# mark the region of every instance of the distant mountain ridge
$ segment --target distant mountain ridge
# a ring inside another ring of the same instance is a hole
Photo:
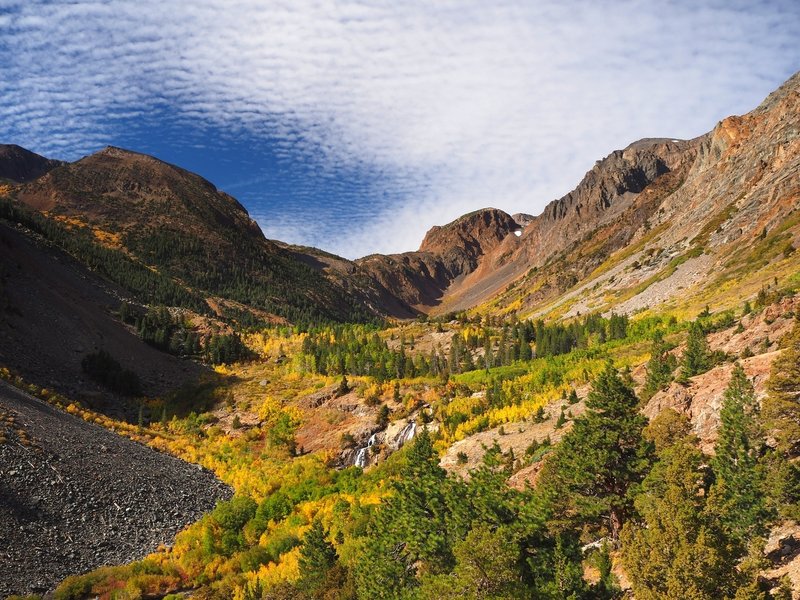
[[[673,288],[687,285],[698,298],[706,285],[698,273],[717,274],[733,268],[733,255],[758,245],[754,236],[780,228],[783,243],[795,239],[796,226],[791,219],[798,192],[798,73],[747,116],[726,118],[711,132],[692,140],[642,139],[597,161],[573,191],[549,203],[537,217],[522,213],[512,216],[494,207],[472,212],[446,225],[431,228],[417,251],[391,255],[371,255],[352,262],[320,250],[267,241],[244,207],[201,177],[148,156],[112,147],[72,163],[52,162],[16,147],[0,147],[0,173],[17,182],[12,194],[22,203],[57,220],[93,229],[102,243],[113,245],[203,294],[230,300],[292,320],[305,317],[343,320],[415,316],[482,307],[480,311],[528,314],[545,308],[568,291],[566,314],[594,310],[638,310],[670,299],[670,294],[659,292],[677,272],[682,279]],[[587,281],[595,281],[593,292],[580,289]],[[685,277],[684,261],[694,269],[692,277]],[[738,230],[736,245],[728,231]]]
[[[379,317],[332,283],[318,270],[301,261],[291,252],[266,238],[241,204],[201,177],[147,155],[111,147],[71,163],[62,163],[35,180],[15,187],[12,193],[18,202],[79,233],[93,235],[98,244],[122,252],[130,258],[167,275],[191,292],[209,299],[209,309],[223,317],[242,318],[242,308],[252,307],[255,314],[271,313],[276,319],[297,320],[362,320]]]

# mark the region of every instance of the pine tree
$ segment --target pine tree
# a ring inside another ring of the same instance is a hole
[[[660,390],[664,389],[672,380],[677,361],[673,355],[669,353],[669,346],[664,342],[662,332],[657,332],[654,336],[653,342],[651,348],[651,357],[647,364],[647,377],[641,394],[643,400],[647,400]]]
[[[773,363],[768,385],[769,393],[763,404],[763,415],[765,426],[778,443],[778,450],[792,457],[800,455],[800,323],[797,323],[785,343],[785,350]]]
[[[741,366],[736,364],[730,382],[724,393],[724,400],[720,415],[721,422],[712,465],[716,480],[711,489],[709,502],[720,516],[720,520],[732,538],[744,543],[754,535],[763,533],[767,515],[764,504],[762,473],[758,465],[757,446],[759,442],[755,416],[757,408],[754,389]]]
[[[638,400],[632,389],[623,382],[610,361],[603,372],[598,376],[586,401],[587,412],[575,420],[572,430],[566,434],[543,469],[540,484],[553,505],[555,519],[568,525],[576,520],[606,525],[612,537],[616,538],[631,509],[631,501],[628,492],[630,486],[641,481],[648,470],[653,445],[642,437],[642,431],[648,420],[638,412]]]
[[[393,400],[397,403],[401,402],[402,399],[400,391],[400,385],[398,381],[395,381],[393,388]]]
[[[733,597],[738,586],[736,566],[738,556],[728,552],[729,543],[716,525],[716,519],[705,511],[705,489],[703,471],[704,457],[689,439],[684,439],[664,451],[661,458],[642,484],[642,493],[636,498],[636,507],[642,519],[641,524],[633,521],[626,524],[621,535],[622,561],[631,580],[634,594],[637,600],[658,600],[667,599],[708,600]]]
[[[381,403],[379,411],[376,420],[376,426],[381,429],[385,429],[388,424],[389,420],[390,411],[388,407],[385,403]]]
[[[690,326],[688,334],[686,350],[685,350],[681,364],[680,381],[685,384],[690,377],[706,372],[711,366],[710,352],[703,328],[699,322],[695,321]]]
[[[330,572],[337,563],[337,554],[335,548],[327,539],[324,528],[319,520],[315,519],[311,527],[304,536],[299,559],[300,579],[298,587],[314,597],[325,587]]]
[[[415,438],[406,454],[400,477],[392,483],[393,493],[381,507],[370,527],[367,546],[361,556],[356,571],[359,598],[402,597],[407,589],[416,585],[418,570],[434,574],[447,572],[454,564],[453,544],[467,534],[468,520],[456,518],[450,507],[464,498],[463,484],[447,478],[446,473],[438,464],[439,460],[428,431],[424,429]]]
[[[461,344],[461,337],[456,332],[452,337],[448,361],[448,366],[450,374],[456,374],[461,372],[462,351]]]
[[[425,600],[457,600],[477,598],[509,599],[530,597],[520,580],[517,564],[519,560],[520,550],[513,531],[501,528],[494,531],[484,524],[479,524],[472,529],[464,540],[456,544],[454,550],[456,565],[451,574],[424,577],[419,596]]]
[[[494,359],[490,337],[486,334],[484,337],[484,355],[483,357],[485,369],[488,372],[494,365]]]
[[[346,375],[343,375],[339,385],[337,389],[337,396],[341,396],[347,394],[350,390],[349,384]]]
[[[573,388],[570,392],[568,396],[567,401],[569,405],[573,405],[580,401],[579,400],[576,390]]]

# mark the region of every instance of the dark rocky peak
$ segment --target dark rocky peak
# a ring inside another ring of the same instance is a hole
[[[243,234],[252,239],[264,239],[260,229],[239,202],[200,176],[145,154],[110,146],[75,162],[62,164],[43,177],[24,186],[20,191],[19,198],[34,208],[61,214],[80,217],[109,231],[129,230],[132,234],[143,229],[165,228],[192,234],[211,242],[221,234],[233,239]]]
[[[62,164],[61,161],[49,159],[14,144],[0,146],[0,179],[9,180],[16,183],[25,183],[38,178]]]

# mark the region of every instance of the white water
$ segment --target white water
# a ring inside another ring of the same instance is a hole
[[[416,434],[417,426],[416,421],[410,421],[404,428],[400,433],[397,438],[397,444],[398,448],[403,446],[407,442],[413,439]]]
[[[377,433],[372,434],[368,440],[367,445],[358,449],[356,455],[354,465],[365,469],[369,459],[369,451],[372,446],[376,443],[377,439]]]
[[[371,435],[368,440],[366,445],[357,449],[353,465],[364,468],[369,464],[371,458],[370,453],[372,447],[379,441],[379,436],[385,435],[385,432],[376,432]],[[408,422],[400,432],[394,437],[393,443],[389,446],[398,449],[415,437],[417,432],[417,423],[413,420]]]

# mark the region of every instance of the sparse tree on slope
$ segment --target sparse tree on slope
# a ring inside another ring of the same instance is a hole
[[[673,378],[673,373],[677,365],[677,361],[673,355],[669,353],[669,347],[664,341],[661,333],[657,332],[654,337],[651,349],[651,357],[647,364],[647,376],[642,393],[643,400],[647,400],[652,397],[655,393],[667,387]]]
[[[779,450],[791,456],[797,456],[800,452],[800,324],[796,324],[793,331],[786,340],[784,353],[773,362],[769,385],[769,396],[764,400],[763,415],[765,424],[770,434],[774,436]]]

